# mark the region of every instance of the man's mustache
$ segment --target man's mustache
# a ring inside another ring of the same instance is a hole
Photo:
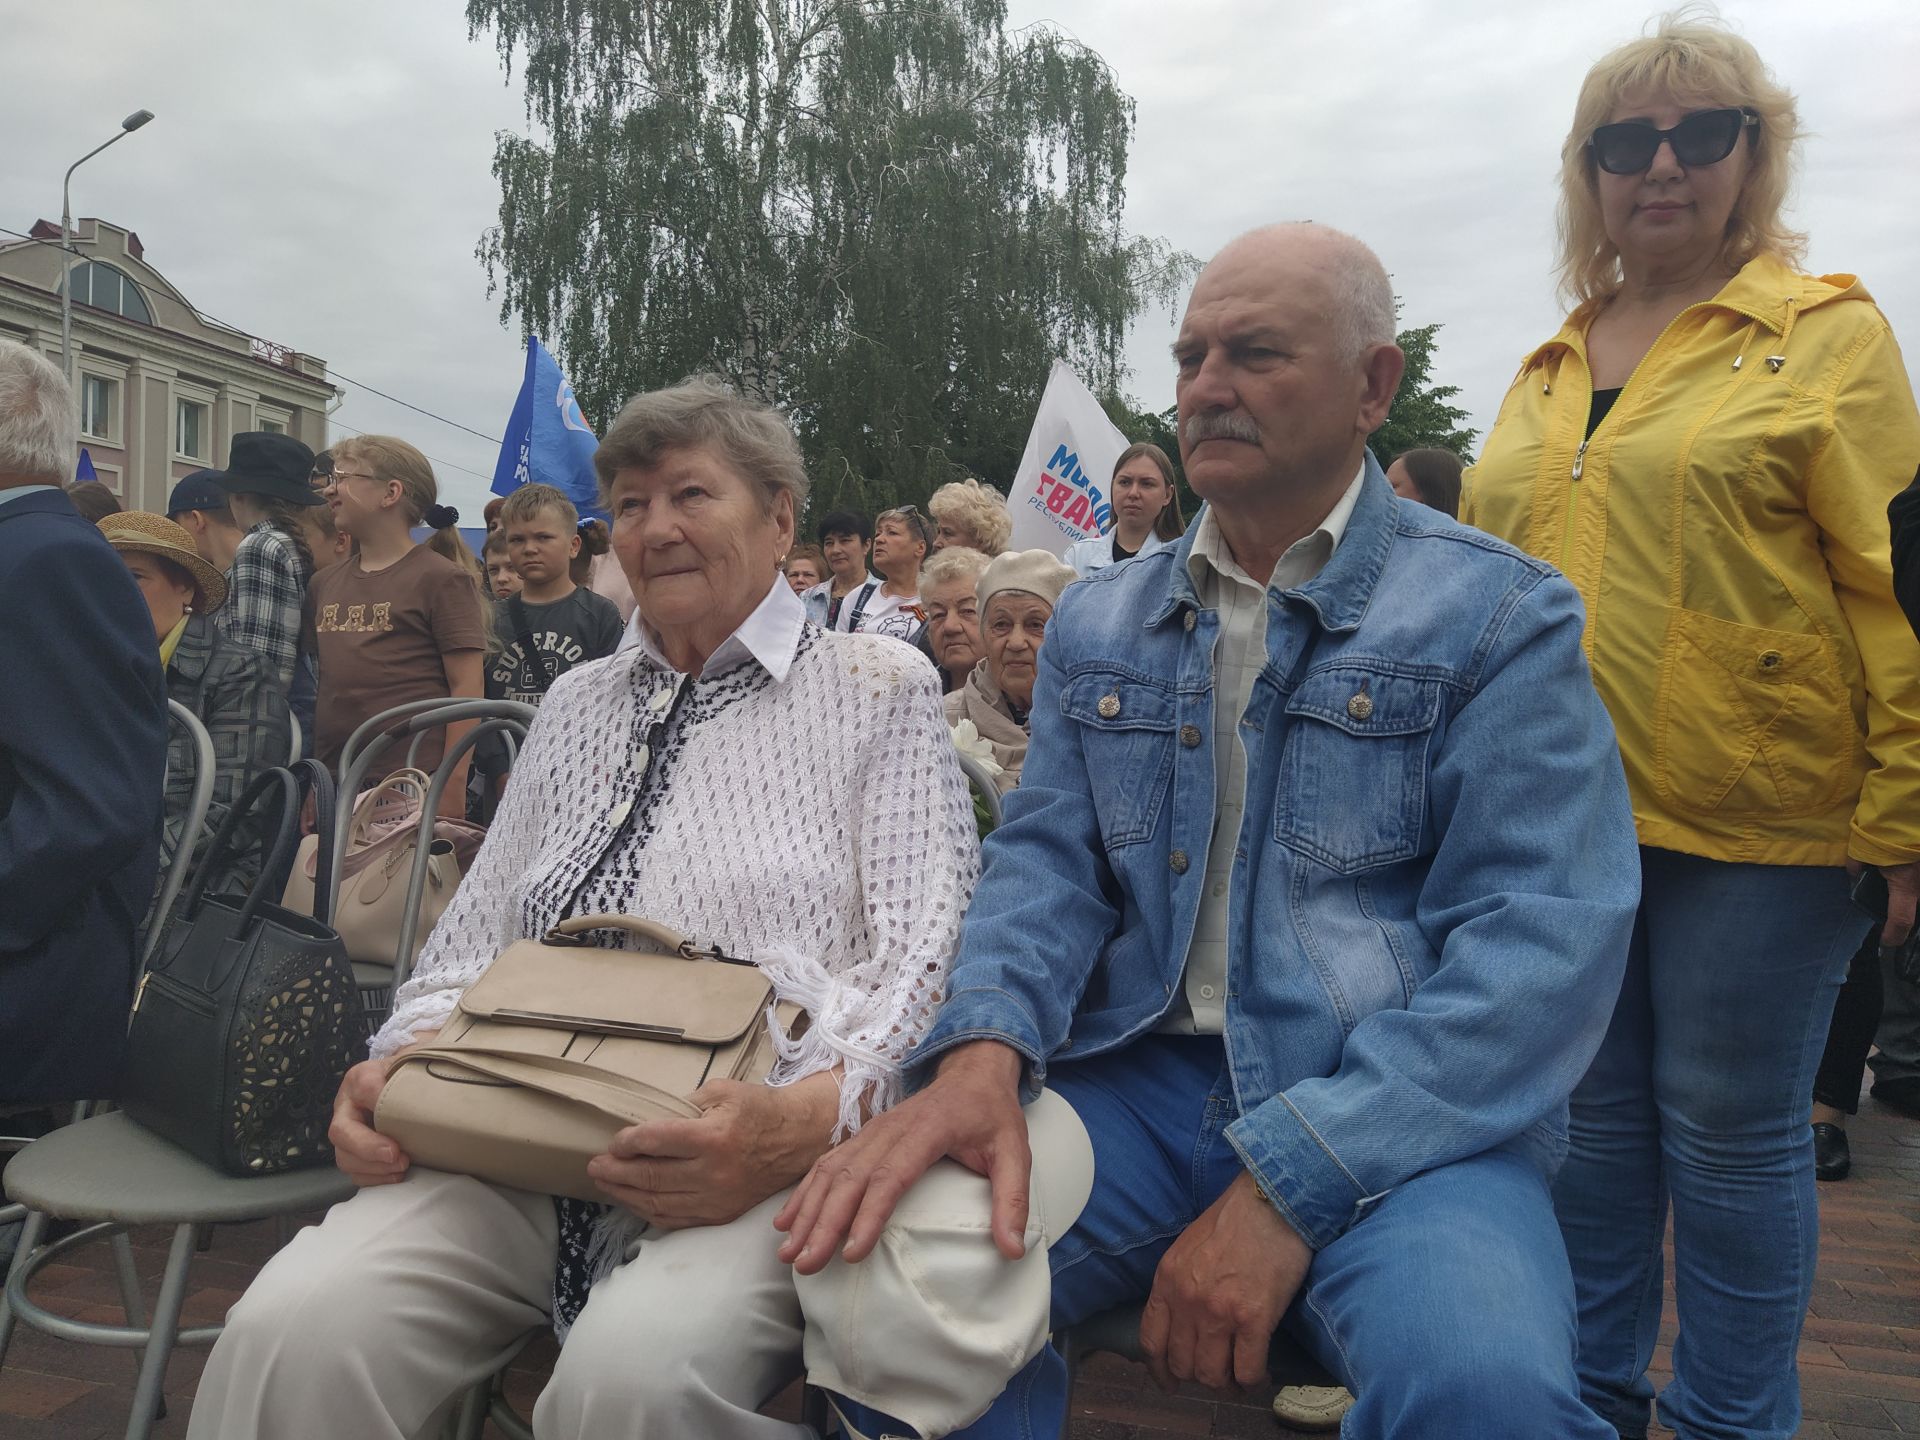
[[[1189,449],[1206,440],[1223,439],[1259,444],[1262,438],[1259,426],[1248,416],[1231,413],[1210,413],[1190,416],[1184,425],[1184,437]]]

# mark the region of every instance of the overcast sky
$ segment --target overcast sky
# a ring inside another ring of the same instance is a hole
[[[366,393],[370,385],[492,437],[500,434],[520,379],[519,335],[501,324],[473,247],[498,208],[490,165],[495,131],[525,125],[518,80],[507,82],[489,37],[468,40],[460,0],[89,0],[90,4],[0,0],[7,76],[0,88],[0,227],[58,218],[62,171],[142,105],[159,118],[77,173],[73,209],[137,229],[150,261],[205,313],[329,360],[346,390],[335,427],[404,434],[438,460],[444,489],[471,514],[484,499],[497,448]],[[1611,46],[1638,34],[1656,5],[1626,0],[1544,5],[1535,0],[1181,0],[1010,0],[1014,25],[1052,19],[1109,60],[1139,108],[1128,183],[1130,224],[1204,257],[1245,227],[1284,217],[1331,222],[1370,241],[1393,273],[1409,324],[1442,323],[1437,368],[1484,430],[1521,356],[1558,326],[1549,273],[1556,155],[1583,71]],[[1726,0],[1724,12],[1797,94],[1808,130],[1794,217],[1812,235],[1811,269],[1860,273],[1912,352],[1920,327],[1920,13],[1913,0]],[[1143,316],[1129,343],[1132,396],[1155,409],[1172,401],[1171,313]]]

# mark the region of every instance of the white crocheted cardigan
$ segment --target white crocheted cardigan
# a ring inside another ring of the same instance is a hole
[[[784,1084],[842,1064],[840,1134],[898,1098],[900,1061],[933,1021],[980,863],[972,806],[944,720],[935,669],[900,642],[877,636],[824,634],[809,623],[799,634],[795,663],[780,682],[753,660],[691,682],[631,649],[557,678],[525,742],[492,829],[370,1048],[381,1057],[447,1020],[461,994],[509,942],[542,934],[565,913],[615,912],[644,916],[762,965],[780,996],[804,1006],[813,1024],[797,1043],[785,1046],[769,1083]]]

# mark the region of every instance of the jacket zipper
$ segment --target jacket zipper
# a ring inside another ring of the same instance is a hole
[[[1671,319],[1638,361],[1622,386],[1614,408],[1595,430],[1579,444],[1571,467],[1566,519],[1559,567],[1563,573],[1568,573],[1579,502],[1579,485],[1584,471],[1584,457],[1593,439],[1612,418],[1641,369],[1664,341],[1679,320],[1695,309],[1716,305],[1710,300],[1689,305]],[[1741,315],[1758,324],[1767,324],[1761,318],[1737,307],[1720,305],[1716,307]],[[1590,403],[1593,389],[1590,363],[1588,369]]]

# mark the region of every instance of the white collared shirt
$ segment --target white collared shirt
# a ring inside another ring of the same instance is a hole
[[[785,680],[794,660],[807,617],[804,605],[783,576],[776,575],[766,595],[737,629],[710,655],[701,672],[708,677],[750,659],[758,662],[778,683]],[[614,653],[618,654],[637,647],[660,668],[679,673],[661,651],[657,637],[636,610]]]
[[[1183,980],[1184,1007],[1177,1003],[1158,1028],[1177,1033],[1218,1034],[1223,1030],[1225,1014],[1229,886],[1245,806],[1246,754],[1238,728],[1249,702],[1254,681],[1266,662],[1266,592],[1292,589],[1311,581],[1328,563],[1344,535],[1365,479],[1365,463],[1319,527],[1286,549],[1265,588],[1254,581],[1234,559],[1209,507],[1200,517],[1187,565],[1202,607],[1218,612],[1219,623],[1213,659],[1216,814],[1193,936]]]

